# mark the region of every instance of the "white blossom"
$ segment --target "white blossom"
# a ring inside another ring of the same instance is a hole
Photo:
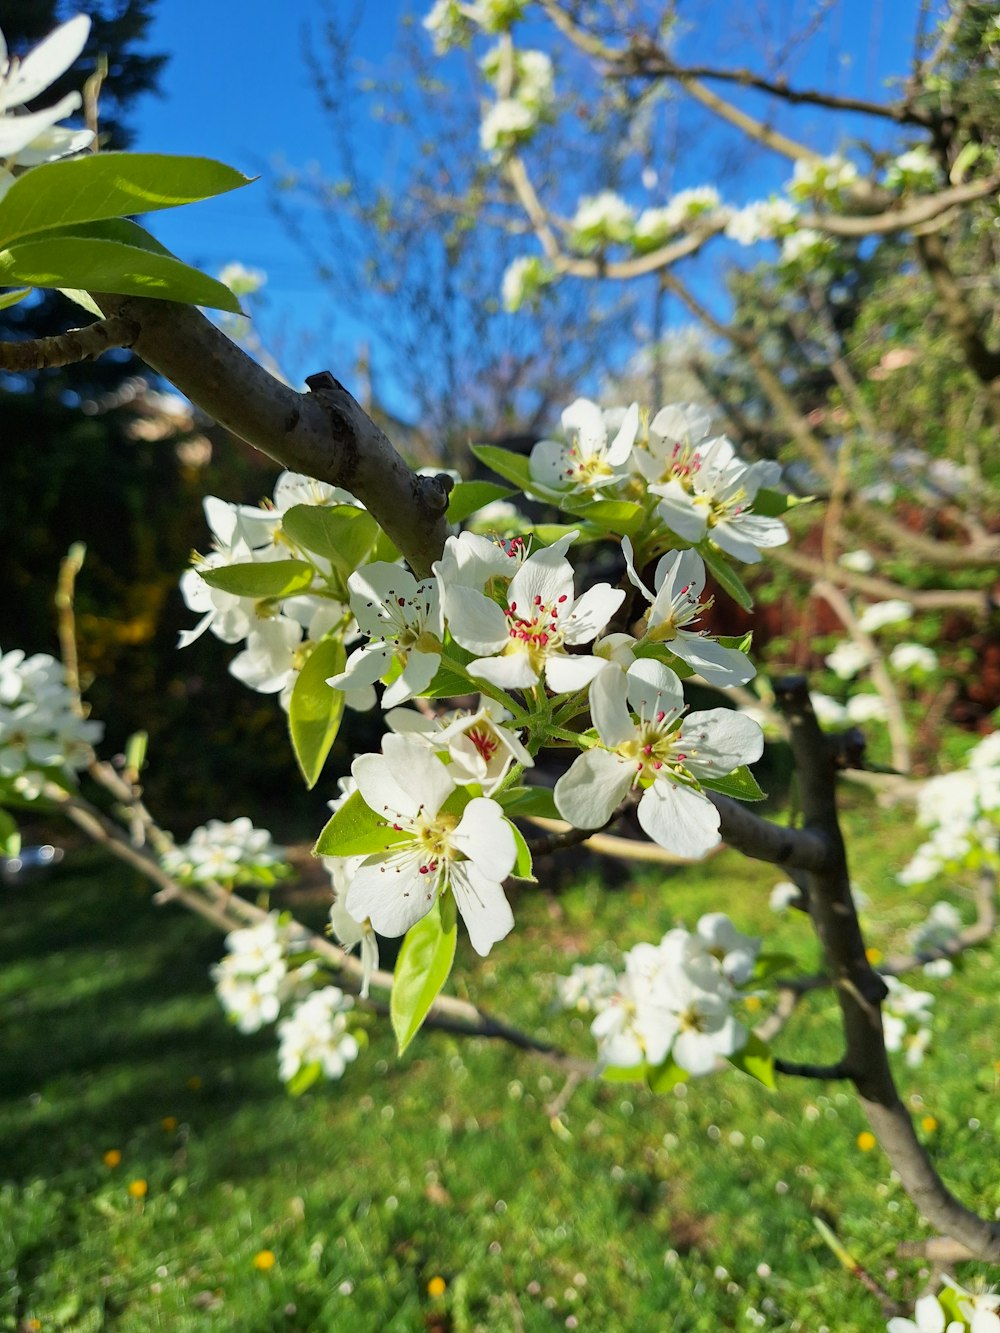
[[[693,551],[670,552],[661,558],[654,573],[655,594],[644,587],[634,567],[632,545],[627,537],[621,541],[629,579],[651,603],[640,642],[663,644],[698,673],[710,684],[723,687],[745,684],[757,674],[745,653],[719,644],[705,632],[685,629],[711,608],[712,599],[701,601],[706,581],[704,561]]]
[[[826,665],[842,680],[852,679],[871,664],[871,655],[867,648],[855,641],[843,640],[825,658]]]
[[[623,592],[598,583],[577,599],[574,594],[572,567],[564,556],[562,542],[534,552],[518,567],[504,595],[504,607],[471,587],[449,586],[446,592],[447,621],[455,641],[479,656],[466,667],[471,676],[481,678],[505,690],[522,689],[538,685],[543,675],[550,689],[559,694],[585,688],[605,664],[599,659],[587,654],[569,654],[566,647],[590,643],[625,598]],[[570,542],[579,534],[575,532],[567,535]]]
[[[278,1025],[279,1047],[279,1071],[282,1082],[290,1082],[300,1070],[319,1063],[326,1078],[339,1079],[345,1071],[347,1064],[355,1060],[359,1052],[358,1040],[347,1030],[347,1015],[353,1007],[353,998],[334,986],[327,986],[312,993],[285,1019]]]
[[[604,1008],[615,992],[617,981],[613,968],[605,964],[574,964],[569,975],[556,977],[556,994],[559,1005],[566,1009],[574,1009],[581,1013],[598,1012]]]
[[[913,605],[901,599],[892,599],[867,605],[858,620],[859,629],[867,633],[873,633],[889,625],[905,622],[913,617]]]
[[[355,921],[369,919],[380,934],[398,937],[428,913],[442,894],[451,891],[476,951],[484,955],[513,928],[513,917],[501,885],[516,863],[515,839],[498,803],[486,797],[471,798],[459,817],[441,809],[457,787],[445,764],[423,745],[393,734],[383,737],[383,753],[362,755],[352,764],[352,774],[367,805],[386,821],[386,849],[366,857],[354,872],[344,903]]]
[[[77,697],[68,685],[63,665],[48,654],[25,655],[24,650],[16,649],[0,654],[0,778],[18,779],[20,793],[27,799],[35,799],[41,792],[43,770],[61,770],[63,774],[86,767],[93,757],[93,747],[103,736],[103,724],[87,719],[78,712]]]
[[[168,874],[187,883],[217,881],[225,884],[246,883],[269,883],[287,871],[287,858],[285,850],[276,844],[266,829],[255,828],[249,818],[241,817],[231,822],[212,820],[194,830],[187,842],[170,848],[161,855],[161,865]]]
[[[386,723],[394,731],[428,747],[447,758],[450,772],[457,782],[464,784],[477,783],[488,797],[500,785],[514,762],[533,768],[534,761],[515,733],[504,725],[512,716],[507,710],[491,700],[482,700],[476,711],[458,710],[435,719],[428,718],[412,709],[398,708],[386,714]]]
[[[752,202],[730,216],[725,227],[726,236],[744,246],[752,245],[760,241],[775,239],[794,222],[797,212],[795,206],[785,198],[771,198],[773,199]]]
[[[562,412],[561,420],[565,441],[541,440],[533,446],[529,460],[532,483],[545,492],[583,494],[596,492],[623,479],[639,426],[639,409],[635,402],[626,410],[610,443],[609,414],[588,399],[579,398]]]
[[[838,559],[838,564],[845,568],[862,574],[869,573],[875,568],[876,562],[874,556],[867,550],[860,548],[842,554]]]
[[[888,708],[886,702],[881,696],[871,693],[862,693],[851,696],[846,703],[845,710],[847,720],[856,725],[863,725],[873,721],[884,722],[888,717]]]
[[[588,251],[600,248],[609,243],[625,242],[631,237],[635,222],[634,210],[618,195],[612,191],[604,191],[596,195],[582,198],[571,223],[573,243],[581,250]]]
[[[591,687],[591,708],[600,743],[582,753],[556,784],[554,795],[560,814],[577,828],[601,828],[633,786],[643,790],[637,813],[640,825],[652,840],[678,856],[699,858],[719,843],[719,813],[700,787],[699,778],[722,778],[741,765],[754,762],[763,753],[762,733],[757,725],[736,711],[722,708],[685,716],[683,693],[677,676],[660,662],[640,658],[626,674],[614,669],[602,672]]]
[[[0,160],[9,169],[2,172],[7,186],[12,182],[9,168],[32,166],[80,151],[93,141],[92,130],[70,130],[58,127],[58,123],[83,106],[81,94],[77,92],[67,94],[53,105],[43,110],[22,113],[19,109],[33,101],[68,70],[81,54],[90,31],[91,22],[88,16],[78,15],[53,30],[21,60],[11,55],[0,30]]]
[[[895,646],[889,655],[889,664],[899,673],[908,673],[929,674],[938,668],[938,657],[934,650],[921,644],[907,642]]]

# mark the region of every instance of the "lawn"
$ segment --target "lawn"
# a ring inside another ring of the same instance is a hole
[[[552,1330],[884,1329],[877,1302],[836,1260],[813,1225],[818,1216],[897,1298],[920,1294],[921,1268],[896,1256],[898,1242],[928,1234],[879,1153],[857,1146],[864,1122],[847,1090],[787,1079],[773,1093],[736,1072],[694,1082],[660,1098],[634,1086],[582,1083],[554,1123],[546,1108],[563,1086],[556,1068],[503,1044],[426,1031],[398,1061],[386,1019],[371,1017],[369,1046],[342,1080],[291,1100],[277,1082],[274,1035],[241,1036],[226,1024],[206,974],[222,942],[179,908],[154,908],[145,885],[94,850],[80,849],[45,878],[0,888],[0,1143],[0,1330],[222,1330],[401,1331]],[[452,985],[478,1003],[585,1056],[593,1053],[585,1018],[553,1012],[551,978],[575,961],[614,960],[633,943],[719,906],[772,947],[816,956],[801,918],[774,916],[767,904],[775,873],[726,851],[702,867],[668,874],[644,870],[604,888],[599,864],[583,864],[562,892],[524,891],[514,906],[519,929],[484,961],[462,947]],[[952,979],[915,982],[937,995],[936,1040],[920,1069],[898,1066],[901,1085],[946,1178],[966,1201],[989,1214],[1000,1207],[997,944],[969,955]],[[857,796],[849,814],[856,880],[872,896],[870,943],[888,952],[941,894],[899,889],[892,875],[917,840],[905,813],[887,813]],[[832,998],[820,992],[778,1039],[788,1057],[819,1061],[838,1054]],[[969,901],[949,895],[970,919]]]

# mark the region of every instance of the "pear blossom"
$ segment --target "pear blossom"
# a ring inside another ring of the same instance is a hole
[[[719,843],[719,813],[699,785],[699,777],[719,778],[759,758],[763,749],[762,731],[754,722],[733,710],[723,708],[687,715],[679,678],[662,663],[641,658],[625,673],[606,669],[591,686],[591,708],[600,743],[582,753],[556,784],[554,795],[560,814],[578,828],[602,827],[631,788],[638,787],[643,791],[638,808],[638,822],[651,839],[678,856],[700,858]]]
[[[799,886],[790,881],[780,881],[772,888],[769,898],[769,905],[772,911],[779,913],[785,913],[793,905],[801,901],[803,896]]]
[[[873,633],[889,625],[904,622],[912,618],[914,608],[912,604],[901,599],[890,599],[885,601],[873,603],[866,607],[859,618],[859,628],[868,633]]]
[[[445,54],[454,46],[463,44],[471,35],[472,25],[458,0],[437,0],[422,21],[423,27],[431,34],[436,54],[441,55]]]
[[[621,604],[625,594],[605,583],[595,585],[577,599],[574,594],[572,567],[564,557],[562,541],[532,553],[519,567],[505,592],[505,608],[472,588],[458,586],[447,589],[447,620],[454,639],[469,651],[481,655],[466,666],[468,673],[507,690],[537,686],[543,675],[549,688],[557,695],[585,688],[606,664],[591,655],[570,655],[565,648],[591,642]],[[564,541],[572,541],[579,534],[573,531]]]
[[[886,1326],[888,1333],[964,1333],[965,1325],[959,1321],[946,1321],[945,1312],[936,1296],[929,1294],[917,1300],[914,1311],[915,1319],[897,1316],[890,1318]]]
[[[863,725],[870,722],[885,722],[888,716],[888,709],[884,699],[879,695],[871,693],[862,693],[853,696],[846,702],[845,711],[847,720],[856,725]]]
[[[501,285],[501,297],[504,309],[510,313],[515,313],[526,303],[534,305],[543,287],[551,281],[552,271],[539,256],[519,256],[510,263],[503,274]]]
[[[871,664],[871,654],[864,645],[850,640],[843,640],[825,658],[826,665],[842,680],[851,679]]]
[[[355,872],[364,860],[363,856],[323,857],[324,864],[330,874],[334,897],[329,913],[330,927],[338,943],[348,952],[358,945],[363,969],[360,993],[362,998],[368,998],[371,979],[379,964],[379,951],[378,940],[369,918],[359,922],[346,910],[345,899]]]
[[[926,144],[919,144],[899,155],[890,162],[886,172],[885,184],[888,189],[932,189],[937,187],[941,180],[941,169]]]
[[[414,576],[400,566],[386,562],[374,562],[355,572],[348,580],[351,607],[361,631],[369,637],[369,643],[354,651],[345,663],[345,670],[326,682],[336,689],[350,690],[372,685],[395,665],[401,668],[400,673],[383,694],[383,707],[392,707],[420,693],[429,686],[440,665],[442,625],[438,582],[435,578],[418,582]]]
[[[370,920],[375,930],[386,936],[400,936],[430,911],[441,895],[450,890],[477,952],[484,955],[513,928],[513,917],[501,883],[512,872],[517,858],[514,836],[499,804],[487,797],[473,797],[458,816],[442,809],[458,787],[445,765],[426,747],[402,736],[388,735],[383,738],[383,753],[358,756],[351,770],[367,806],[386,819],[386,849],[366,857],[354,873],[343,905],[356,921]]]
[[[724,552],[746,563],[757,563],[761,558],[760,548],[782,545],[788,540],[788,530],[780,519],[753,513],[753,501],[761,487],[773,484],[780,474],[780,466],[768,460],[747,465],[738,459],[730,442],[724,435],[695,448],[688,444],[676,449],[664,481],[649,483],[650,492],[663,498],[655,511],[662,522],[685,541],[696,544],[707,537]],[[662,417],[658,415],[651,426],[655,430]]]
[[[625,242],[630,238],[635,222],[635,212],[621,197],[612,191],[604,191],[596,195],[582,198],[571,223],[572,239],[577,247],[586,252],[598,249],[611,242]]]
[[[760,241],[773,240],[794,222],[797,212],[795,206],[786,198],[773,198],[768,200],[756,201],[735,212],[728,218],[725,229],[726,236],[745,247]]]
[[[810,701],[816,717],[821,726],[843,726],[847,720],[847,714],[845,706],[832,697],[820,692],[810,692]]]
[[[635,402],[628,408],[614,437],[609,444],[607,415],[597,404],[579,397],[563,411],[561,419],[566,441],[542,440],[534,445],[529,460],[532,483],[549,492],[589,493],[597,491],[622,479],[639,427],[639,409]]]
[[[529,555],[529,545],[519,536],[504,540],[497,540],[469,531],[447,538],[442,557],[431,567],[439,582],[446,618],[450,619],[451,591],[459,586],[470,588],[490,596],[503,592]],[[577,533],[547,548],[563,555]]]
[[[858,573],[869,573],[875,568],[876,562],[874,556],[867,550],[860,548],[842,554],[838,559],[838,564],[845,568]]]
[[[788,186],[788,192],[794,199],[803,200],[814,198],[839,199],[842,193],[854,185],[859,175],[857,167],[838,153],[824,158],[816,157],[798,160],[795,165],[792,178]]]
[[[40,111],[17,114],[18,109],[35,99],[66,72],[81,54],[92,25],[88,16],[78,15],[53,30],[21,60],[11,55],[0,30],[0,161],[5,161],[8,167],[29,167],[79,151],[89,145],[93,138],[92,131],[59,129],[57,124],[82,106],[82,98],[79,92],[69,93],[52,106]],[[0,186],[0,192],[12,182],[11,173],[5,169]]]
[[[717,961],[723,975],[735,986],[743,985],[752,974],[761,943],[760,937],[751,937],[739,932],[726,914],[717,912],[703,915],[697,923],[694,942]]]
[[[895,646],[889,656],[889,663],[893,669],[901,673],[929,674],[938,668],[938,657],[933,649],[917,643],[903,643]]]
[[[458,782],[464,784],[477,783],[487,796],[497,789],[514,762],[533,768],[534,761],[515,733],[502,724],[511,719],[509,711],[493,701],[483,700],[475,711],[461,710],[432,719],[411,709],[399,708],[386,714],[386,723],[395,732],[427,745],[448,759],[449,770]]]
[[[357,1058],[360,1049],[357,1040],[347,1029],[347,1015],[353,1007],[354,999],[333,985],[315,991],[299,1004],[292,1014],[278,1025],[279,1047],[279,1073],[283,1082],[290,1082],[301,1069],[318,1063],[327,1078],[340,1079],[348,1064]]]
[[[186,843],[169,848],[160,855],[161,865],[168,874],[186,883],[216,881],[226,884],[268,884],[287,873],[288,867],[285,850],[276,844],[266,829],[255,828],[250,819],[244,816],[228,823],[215,819],[195,829]],[[227,938],[227,946],[231,951],[244,952],[250,947],[250,936],[236,932]]]
[[[616,991],[616,977],[612,968],[606,964],[574,964],[569,975],[556,978],[556,996],[559,1006],[565,1009],[574,1009],[581,1013],[598,1012],[605,1007]]]
[[[43,770],[58,769],[65,771],[85,769],[93,757],[93,747],[103,736],[103,724],[86,719],[78,711],[76,694],[68,686],[63,665],[49,654],[26,655],[23,650],[16,649],[0,654],[0,778],[13,778],[24,799],[36,799],[41,791]]]
[[[538,122],[538,114],[535,109],[516,98],[510,97],[500,99],[492,104],[480,123],[480,147],[497,159],[533,132]]]
[[[824,233],[812,228],[801,227],[784,238],[778,260],[779,264],[789,267],[800,262],[818,266],[834,252],[835,244],[831,237]]]
[[[932,993],[916,990],[892,976],[884,976],[884,980],[889,992],[882,1006],[882,1020],[886,1049],[892,1052],[905,1051],[907,1063],[912,1066],[919,1064],[930,1041],[932,1016],[931,1009],[935,1000]]]
[[[668,553],[661,558],[654,573],[655,596],[643,585],[634,567],[634,552],[630,541],[626,536],[621,542],[629,578],[651,604],[645,620],[645,629],[640,642],[662,644],[701,675],[709,684],[725,687],[745,684],[756,675],[756,670],[744,652],[720,645],[706,633],[685,629],[711,607],[712,600],[700,601],[706,580],[704,561],[692,550]]]

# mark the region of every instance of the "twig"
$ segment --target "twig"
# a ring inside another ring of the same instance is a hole
[[[139,333],[139,325],[134,319],[123,317],[109,317],[59,335],[16,342],[0,341],[0,370],[18,373],[52,367],[58,367],[93,359],[112,348],[133,347]]]

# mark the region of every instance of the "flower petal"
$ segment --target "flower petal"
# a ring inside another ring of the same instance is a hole
[[[555,785],[554,798],[558,812],[576,828],[600,828],[608,821],[631,787],[634,767],[628,761],[601,748],[593,748],[580,755]]]
[[[698,859],[720,843],[718,812],[707,797],[689,788],[680,786],[665,778],[659,778],[643,795],[638,808],[638,822],[652,840],[674,854],[685,858]]]
[[[506,936],[514,926],[514,918],[501,884],[485,874],[471,861],[455,863],[451,869],[450,882],[457,906],[465,924],[473,947],[482,956],[488,955],[493,944]]]

